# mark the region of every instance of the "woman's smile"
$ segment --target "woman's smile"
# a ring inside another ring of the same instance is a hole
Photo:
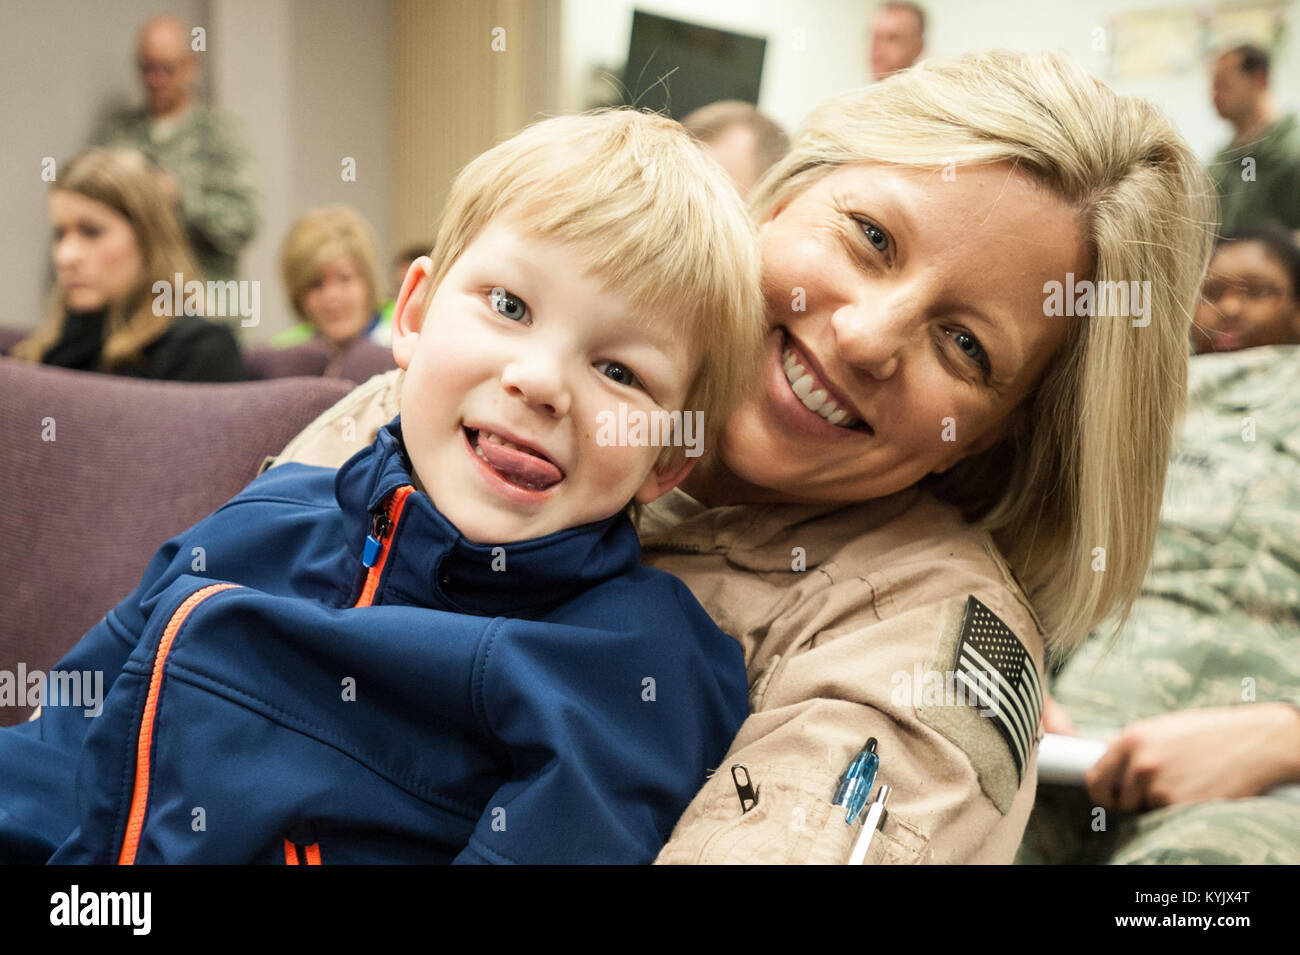
[[[795,341],[784,328],[777,328],[771,338],[768,355],[768,392],[775,410],[790,429],[823,440],[837,441],[861,439],[874,434],[874,430],[848,398],[824,377],[808,350]]]

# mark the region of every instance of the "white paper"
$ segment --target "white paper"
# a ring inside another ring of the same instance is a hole
[[[1108,746],[1107,741],[1048,733],[1040,740],[1038,758],[1038,778],[1040,783],[1070,784],[1083,786],[1085,772],[1093,766],[1105,751]]]

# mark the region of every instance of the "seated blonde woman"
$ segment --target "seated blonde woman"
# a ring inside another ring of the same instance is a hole
[[[281,252],[282,281],[300,322],[271,339],[274,347],[289,347],[318,339],[340,351],[359,337],[368,336],[386,345],[380,323],[380,294],[375,235],[369,223],[352,208],[340,205],[309,211],[292,225]]]
[[[243,380],[245,373],[234,335],[225,325],[189,312],[203,310],[181,292],[201,279],[174,208],[161,183],[162,170],[134,149],[94,148],[63,164],[49,192],[48,209],[53,235],[52,255],[57,277],[48,297],[45,318],[35,331],[12,348],[13,358],[78,370],[161,380],[215,382]]]
[[[1117,95],[1062,55],[993,52],[926,64],[834,98],[818,108],[749,200],[759,232],[769,333],[765,369],[686,482],[647,507],[639,524],[644,562],[678,575],[744,652],[750,680],[750,715],[725,757],[678,822],[659,862],[848,862],[863,826],[833,801],[846,770],[870,738],[876,740],[877,786],[890,786],[887,814],[866,855],[867,862],[1011,862],[1034,800],[1046,655],[1067,652],[1105,619],[1124,616],[1137,594],[1151,555],[1174,426],[1186,395],[1188,334],[1216,218],[1212,185],[1189,147],[1149,103]],[[296,439],[281,458],[337,468],[399,410],[394,375],[364,384]],[[1051,283],[1144,282],[1143,315],[1130,314],[1114,296],[1082,315],[1048,307]],[[456,252],[448,236],[439,235],[433,260]]]

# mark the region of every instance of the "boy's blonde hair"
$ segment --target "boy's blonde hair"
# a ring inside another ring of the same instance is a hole
[[[838,167],[861,162],[934,168],[1006,161],[1076,207],[1092,264],[1092,281],[1150,281],[1150,326],[1133,327],[1127,315],[1101,314],[1075,320],[1035,390],[1014,411],[1008,438],[927,483],[987,528],[1025,585],[1047,629],[1048,647],[1066,652],[1109,617],[1121,624],[1139,591],[1154,548],[1168,459],[1186,395],[1189,326],[1209,256],[1217,208],[1211,181],[1187,145],[1153,105],[1116,94],[1062,54],[1027,54],[988,50],[950,62],[927,62],[872,86],[837,96],[813,112],[786,157],[758,184],[750,202],[757,221]],[[1033,242],[1032,223],[1026,223],[1025,242]]]
[[[361,214],[346,205],[335,205],[307,212],[293,223],[282,248],[280,262],[283,282],[295,312],[302,321],[310,321],[303,304],[312,283],[318,279],[330,262],[341,257],[348,257],[354,264],[367,288],[367,314],[375,312],[380,306],[380,288],[377,264],[377,241],[373,228]]]
[[[756,235],[743,204],[726,174],[676,122],[660,115],[628,109],[605,109],[540,121],[474,159],[455,178],[432,252],[432,274],[424,310],[447,272],[479,232],[496,217],[507,213],[532,235],[573,245],[603,286],[626,298],[648,321],[667,322],[675,335],[691,343],[700,362],[681,411],[703,411],[705,453],[746,386],[753,385],[761,360],[764,329]],[[664,447],[655,468],[667,471],[685,459],[683,447]]]
[[[143,362],[143,350],[163,335],[180,316],[158,314],[154,307],[153,285],[161,280],[170,288],[179,272],[184,282],[203,279],[195,265],[179,219],[160,182],[162,171],[137,150],[99,147],[85,151],[60,167],[58,179],[50,189],[73,192],[109,207],[129,222],[143,259],[142,269],[123,298],[107,303],[101,359],[103,370],[119,373]],[[46,352],[60,340],[66,323],[66,291],[57,280],[46,300],[44,320],[33,333],[13,347],[11,356],[33,362],[41,362]]]

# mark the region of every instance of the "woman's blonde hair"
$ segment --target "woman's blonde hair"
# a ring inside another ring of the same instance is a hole
[[[764,327],[756,234],[744,206],[725,172],[678,123],[660,115],[628,109],[606,109],[540,121],[474,159],[455,178],[433,249],[429,301],[438,284],[476,235],[495,217],[507,214],[531,235],[571,244],[604,287],[624,297],[649,321],[666,322],[675,335],[688,342],[701,361],[681,410],[702,412],[704,448],[708,448],[746,386],[751,385],[761,362]],[[667,470],[684,459],[683,447],[668,446],[656,464]]]
[[[176,212],[160,183],[161,170],[138,151],[122,148],[92,148],[62,165],[52,189],[73,192],[106,205],[129,221],[144,262],[137,280],[121,300],[108,303],[100,362],[105,371],[116,371],[143,360],[143,350],[161,336],[178,316],[155,313],[153,285],[163,280],[170,289],[180,273],[183,283],[202,279],[192,257]],[[65,290],[57,280],[47,299],[45,318],[35,331],[12,348],[12,356],[37,363],[62,336],[66,320]]]
[[[367,288],[367,314],[373,314],[380,306],[380,287],[377,263],[377,239],[371,224],[359,213],[346,205],[336,205],[307,212],[293,223],[282,247],[280,262],[283,281],[295,312],[303,321],[310,321],[303,304],[312,283],[316,281],[331,262],[341,257],[348,257],[354,264]]]
[[[1169,455],[1186,396],[1189,326],[1209,256],[1217,207],[1210,179],[1186,144],[1153,105],[1116,94],[1062,54],[987,51],[946,63],[928,62],[869,87],[839,95],[813,112],[787,156],[758,184],[750,203],[758,221],[838,167],[869,162],[925,167],[1008,162],[1075,207],[1084,234],[1094,282],[1149,282],[1150,325],[1135,328],[1126,314],[1116,314],[1114,296],[1090,318],[1076,319],[1036,388],[1015,411],[1007,439],[925,483],[989,531],[1030,594],[1047,630],[1048,646],[1057,654],[1067,652],[1107,619],[1122,623],[1138,593],[1152,555]]]

